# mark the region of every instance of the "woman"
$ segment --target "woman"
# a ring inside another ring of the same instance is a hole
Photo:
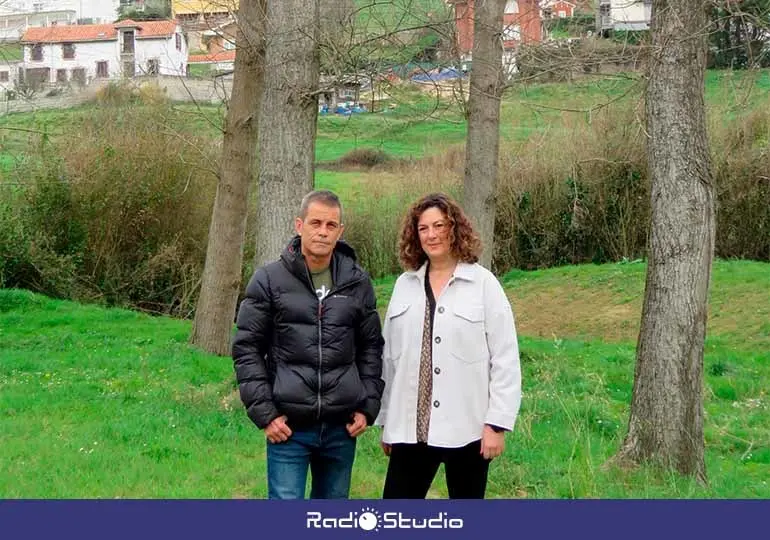
[[[383,372],[385,391],[377,424],[383,426],[382,447],[389,460],[383,498],[425,498],[440,464],[444,462],[449,498],[484,498],[490,461],[504,452],[505,432],[513,429],[521,401],[521,380],[518,347],[511,307],[500,284],[491,272],[477,264],[481,248],[480,240],[460,207],[446,194],[431,194],[416,202],[409,210],[400,233],[399,256],[405,271],[397,280],[387,312],[383,331],[385,340]]]

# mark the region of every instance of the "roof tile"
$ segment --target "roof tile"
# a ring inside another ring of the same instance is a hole
[[[173,20],[161,20],[157,21],[145,21],[141,22],[125,21],[115,24],[81,25],[57,25],[45,27],[29,27],[20,40],[25,43],[54,43],[100,41],[107,41],[117,39],[118,28],[125,27],[138,27],[137,38],[142,39],[167,37],[173,35],[178,24]]]

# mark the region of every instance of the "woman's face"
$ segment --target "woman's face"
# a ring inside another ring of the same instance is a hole
[[[451,256],[451,247],[450,234],[451,224],[447,217],[439,208],[431,207],[422,212],[418,221],[417,228],[421,246],[423,250],[431,261],[440,260]]]

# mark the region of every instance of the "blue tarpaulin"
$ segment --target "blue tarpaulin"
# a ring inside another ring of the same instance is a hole
[[[462,78],[466,75],[463,72],[454,68],[436,68],[429,71],[417,74],[411,77],[411,80],[415,82],[437,82]]]

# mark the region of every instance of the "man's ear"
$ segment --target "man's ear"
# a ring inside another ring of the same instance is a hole
[[[295,219],[295,232],[299,235],[301,235],[302,230],[303,222],[302,218],[298,217],[296,218]]]
[[[345,227],[344,224],[341,224],[339,230],[339,234],[338,239],[341,239],[343,236]]]

